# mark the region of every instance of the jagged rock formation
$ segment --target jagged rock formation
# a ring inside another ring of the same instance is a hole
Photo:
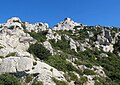
[[[39,23],[31,24],[27,22],[22,22],[19,18],[15,17],[14,17],[10,19],[5,23],[1,24],[0,25],[0,73],[11,73],[16,75],[17,74],[21,79],[21,83],[32,85],[34,84],[32,84],[34,80],[41,81],[42,81],[44,85],[55,85],[58,83],[61,85],[108,85],[112,82],[112,85],[120,83],[118,80],[120,79],[119,75],[120,73],[119,66],[120,46],[120,32],[119,28],[112,27],[98,26],[89,26],[85,25],[75,22],[69,18],[67,18],[62,22],[61,22],[56,25],[51,29],[49,28],[48,24],[44,23]],[[25,80],[27,79],[27,75],[33,75],[31,81],[27,82]],[[118,74],[114,74],[115,72],[116,70]]]

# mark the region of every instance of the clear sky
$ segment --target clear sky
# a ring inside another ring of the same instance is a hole
[[[69,17],[73,19],[74,21],[89,25],[96,25],[113,26],[120,27],[120,0],[1,0],[0,3],[0,23],[4,23],[8,19],[15,16],[19,17],[22,21],[26,21],[31,23],[40,22],[44,22],[48,23],[51,27],[61,21],[63,21],[64,18]]]

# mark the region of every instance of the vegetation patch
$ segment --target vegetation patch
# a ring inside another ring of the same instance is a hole
[[[56,55],[52,56],[51,55],[48,59],[47,61],[46,59],[46,63],[54,67],[60,71],[65,71],[63,72],[72,71],[76,71],[77,70],[72,64],[67,61],[66,62],[66,58],[62,56]]]
[[[50,55],[51,55],[50,51],[45,48],[42,44],[36,43],[31,45],[30,46],[28,50],[28,52],[32,53],[34,56],[35,57],[36,57],[42,60],[47,60]]]
[[[31,81],[32,81],[33,77],[32,75],[31,75],[27,75],[25,80],[27,84],[28,83]]]
[[[37,62],[33,62],[34,67],[36,64],[37,66]]]
[[[16,77],[14,75],[8,74],[1,74],[0,77],[0,85],[21,85],[20,80]]]
[[[58,80],[53,77],[52,76],[52,80],[57,84],[55,85],[68,85],[67,82]]]
[[[16,52],[14,52],[12,53],[9,54],[5,56],[7,57],[14,56],[16,56]]]
[[[43,82],[41,81],[34,80],[32,84],[33,85],[43,85]]]
[[[39,42],[44,42],[46,39],[46,35],[48,31],[41,31],[37,33],[33,31],[34,32],[28,32],[30,35],[31,36]]]

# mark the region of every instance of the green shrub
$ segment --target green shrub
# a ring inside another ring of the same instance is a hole
[[[52,76],[52,80],[57,84],[55,85],[68,85],[67,82],[58,80],[53,77]]]
[[[9,54],[5,56],[7,57],[14,56],[16,56],[16,52],[14,52],[12,53]]]
[[[120,63],[120,57],[117,55],[113,53],[109,53],[111,52],[107,53],[109,57],[101,58],[100,58],[98,62],[99,62],[99,64],[103,67],[106,74],[110,79],[108,82],[117,83],[119,85],[120,83],[119,79],[120,81],[120,65],[119,67]]]
[[[49,40],[54,49],[65,51],[71,50],[70,49],[70,44],[69,46],[70,41],[65,39],[65,37],[63,36],[61,36],[61,40],[58,40],[56,43],[54,39]]]
[[[63,58],[57,55],[53,55],[55,56],[50,56],[46,62],[48,64],[52,66],[61,71],[66,71],[66,70],[67,66],[66,68],[67,60],[66,62],[65,58]]]
[[[82,76],[81,78],[80,76],[80,80],[84,82],[87,82],[88,80],[86,76]]]
[[[37,62],[33,62],[34,67],[36,64],[37,66]]]
[[[28,33],[27,32],[26,29],[25,31],[26,27],[25,22],[22,22],[21,25],[22,28],[23,26],[24,32]]]
[[[33,85],[43,85],[43,82],[41,81],[34,80],[32,84]]]
[[[70,81],[71,80],[75,81],[78,80],[77,74],[76,76],[73,72],[69,71],[71,72],[68,73],[70,77]]]
[[[61,71],[67,72],[65,71],[76,71],[77,70],[72,64],[65,60],[67,59],[63,57],[58,55],[53,55],[55,56],[51,56],[47,59],[49,60],[46,60],[46,63],[52,66]]]
[[[43,45],[36,43],[31,45],[30,46],[28,50],[28,52],[32,53],[35,57],[37,57],[42,60],[45,60],[51,55],[49,50],[46,49]]]
[[[97,77],[94,77],[95,83],[95,85],[105,85],[103,84],[105,80],[103,82],[103,79],[99,77],[95,76]]]
[[[5,48],[2,46],[0,46],[0,49]]]
[[[20,80],[16,77],[14,75],[8,74],[1,74],[0,77],[0,85],[21,85]]]
[[[0,56],[0,58],[4,58],[4,56]]]
[[[36,40],[40,42],[44,42],[46,39],[46,37],[47,31],[41,31],[37,33],[33,31],[34,32],[28,32],[30,35],[31,36],[36,39]]]
[[[87,69],[85,69],[83,73],[87,75],[95,75],[96,74],[93,70]]]
[[[85,84],[88,80],[89,79],[85,76],[81,76],[80,79],[77,80],[73,83],[76,85],[84,85],[84,82]]]
[[[32,81],[33,77],[32,75],[31,75],[27,75],[25,80],[27,84],[28,83],[31,81]]]

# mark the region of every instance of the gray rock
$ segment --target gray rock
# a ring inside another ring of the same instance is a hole
[[[0,64],[0,72],[5,72],[14,73],[22,71],[29,70],[32,68],[33,64],[33,60],[31,58],[23,57],[10,57],[2,59],[2,62]]]
[[[51,45],[48,41],[44,41],[46,42],[43,42],[43,46],[50,51],[50,52],[53,56],[53,49]]]

